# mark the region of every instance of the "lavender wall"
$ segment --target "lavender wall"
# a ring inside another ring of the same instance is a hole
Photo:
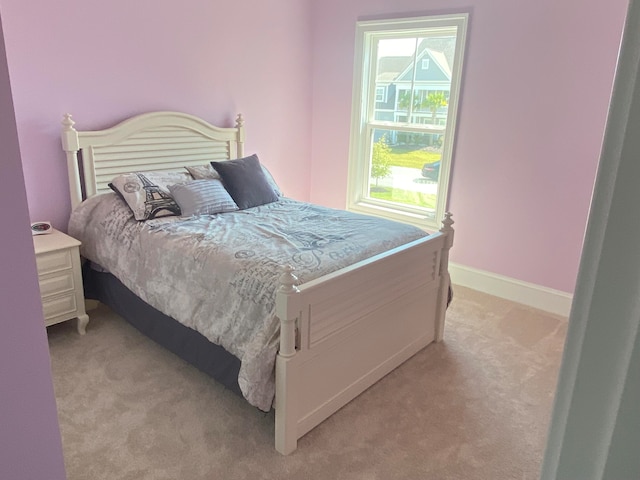
[[[452,255],[454,262],[568,292],[573,291],[581,244],[604,125],[626,0],[596,1],[430,0],[285,0],[244,3],[185,0],[87,2],[83,0],[44,1],[1,0],[8,54],[31,219],[51,219],[57,227],[65,228],[69,210],[66,173],[58,137],[61,113],[73,112],[79,128],[101,128],[139,112],[161,109],[183,110],[229,126],[236,112],[245,113],[248,131],[247,151],[256,151],[275,174],[289,196],[337,207],[345,207],[355,21],[362,18],[470,11],[471,21],[449,207],[455,216],[458,235]]]
[[[1,0],[6,42],[30,212],[32,220],[52,220],[57,227],[66,228],[69,211],[66,168],[59,141],[59,126],[64,112],[73,113],[79,129],[96,129],[106,127],[133,114],[154,110],[179,110],[198,115],[213,123],[231,126],[237,112],[243,113],[246,120],[248,153],[256,152],[278,179],[287,195],[308,200],[310,141],[310,14],[308,1],[282,0],[271,2],[219,2],[208,0],[152,0],[93,2],[82,0],[45,1]]]
[[[71,112],[82,130],[104,128],[133,114],[154,110],[178,110],[198,115],[215,124],[231,125],[237,112],[245,114],[248,152],[256,152],[272,171],[287,194],[307,200],[309,186],[310,126],[310,17],[308,1],[251,2],[250,11],[244,2],[213,2],[209,0],[166,0],[90,2],[83,0],[44,1],[2,0],[0,4],[4,26],[0,78],[2,110],[0,136],[3,152],[0,194],[2,204],[12,206],[5,211],[0,264],[0,304],[2,308],[0,346],[0,375],[2,411],[0,415],[0,478],[14,479],[31,478],[61,479],[65,476],[42,312],[40,306],[32,244],[28,229],[29,220],[51,220],[57,228],[66,229],[69,212],[67,173],[59,139],[59,125],[63,113]],[[13,86],[14,122],[7,65]],[[16,122],[22,156],[22,166],[16,136]],[[3,59],[5,42],[8,62]]]
[[[0,478],[17,480],[42,478],[60,480],[65,478],[62,449],[51,376],[50,362],[38,287],[34,252],[29,227],[29,220],[11,92],[1,25],[0,26],[0,143],[2,150],[0,185],[0,204],[4,205],[2,234],[0,238],[0,325],[2,333],[0,339]]]
[[[471,16],[449,206],[456,221],[456,244],[452,252],[453,262],[567,292],[573,291],[594,178],[601,145],[619,43],[627,1],[539,0],[535,1],[477,0],[325,0],[313,3],[313,44],[312,167],[310,200],[339,208],[345,205],[350,120],[355,22],[359,19],[467,11]]]
[[[257,151],[290,196],[338,207],[345,205],[355,21],[361,17],[435,13],[453,9],[470,11],[472,16],[450,202],[458,231],[453,261],[564,291],[573,291],[582,237],[599,151],[626,0],[595,1],[431,0],[293,0],[234,2],[152,0],[97,2],[82,0],[0,0],[22,160],[21,168],[4,54],[4,44],[0,44],[0,143],[3,147],[0,199],[7,206],[0,253],[0,296],[2,331],[0,338],[0,381],[3,393],[0,420],[0,478],[65,478],[31,243],[28,233],[27,196],[31,219],[48,219],[64,229],[69,213],[66,173],[58,135],[62,113],[73,112],[80,128],[103,128],[134,113],[160,109],[175,109],[199,115],[215,123],[230,124],[237,111],[247,116],[248,152]]]

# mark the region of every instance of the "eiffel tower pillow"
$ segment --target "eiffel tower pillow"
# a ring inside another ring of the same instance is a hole
[[[143,221],[166,216],[176,216],[181,214],[180,208],[169,192],[168,185],[183,183],[193,180],[187,172],[170,172],[152,171],[150,172],[139,172],[120,175],[113,179],[109,186],[126,202],[132,211],[135,219],[139,221]]]

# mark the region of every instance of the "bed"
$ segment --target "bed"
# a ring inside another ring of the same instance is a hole
[[[283,196],[268,204],[215,215],[169,216],[138,223],[110,187],[115,178],[133,172],[184,172],[185,167],[206,167],[213,161],[227,168],[244,157],[244,120],[239,114],[234,127],[217,127],[191,115],[175,112],[155,112],[138,115],[102,131],[78,131],[69,113],[63,118],[62,141],[67,160],[72,213],[73,234],[83,237],[83,229],[97,231],[96,238],[115,232],[111,245],[91,240],[83,251],[89,296],[104,302],[145,333],[249,400],[246,385],[255,370],[269,370],[260,374],[268,388],[256,395],[259,409],[275,408],[275,449],[284,455],[293,452],[302,436],[427,345],[443,339],[445,314],[450,296],[448,259],[453,240],[452,216],[446,213],[441,231],[416,237],[402,225],[391,222],[376,224],[375,229],[408,236],[393,243],[368,244],[367,235],[338,234],[350,224],[361,225],[364,233],[370,218],[302,203]],[[209,278],[218,289],[232,284],[235,290],[221,296],[239,295],[245,303],[236,308],[233,319],[239,319],[248,305],[264,317],[260,348],[256,349],[248,327],[215,327],[227,313],[216,304],[207,305],[208,297],[189,299],[197,308],[161,299],[164,287],[193,292],[204,289]],[[130,249],[140,254],[150,250],[164,258],[176,257],[176,262],[158,267],[150,260],[134,261],[145,265],[145,276],[121,272],[121,266],[131,262]],[[278,237],[277,255],[258,256],[258,264],[243,263],[255,249],[235,247],[228,252],[234,242],[262,244]],[[240,331],[238,345],[219,336],[218,329]],[[296,235],[290,225],[311,221],[311,233]],[[203,248],[218,251],[214,261],[200,260]],[[224,263],[235,269],[230,281],[217,268]],[[102,251],[113,250],[115,258],[105,269]],[[303,253],[288,250],[290,243],[307,245]],[[248,233],[238,227],[240,217],[247,220]],[[265,270],[264,280],[256,280],[256,270]],[[324,258],[333,258],[333,266],[324,268]],[[160,277],[175,283],[158,287]],[[320,241],[318,232],[326,228],[328,233]],[[202,327],[205,316],[216,318]],[[336,248],[325,238],[334,235]],[[181,276],[173,274],[185,269],[191,273]],[[216,264],[209,272],[200,265]],[[259,352],[247,361],[246,352]]]

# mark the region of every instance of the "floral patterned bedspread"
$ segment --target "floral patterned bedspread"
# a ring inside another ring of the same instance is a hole
[[[141,222],[136,221],[127,205],[113,193],[91,197],[77,207],[70,218],[69,233],[82,242],[81,254],[110,272],[134,293],[151,306],[202,334],[240,359],[239,385],[246,399],[264,412],[271,408],[274,396],[274,366],[279,340],[279,323],[275,316],[275,294],[283,266],[291,264],[301,284],[387,250],[427,235],[423,230],[404,224],[282,198],[277,202],[237,212],[188,218],[167,217]]]

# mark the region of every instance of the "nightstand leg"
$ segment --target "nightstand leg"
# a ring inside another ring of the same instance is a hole
[[[78,333],[83,336],[86,332],[86,327],[89,321],[89,315],[85,314],[80,316],[77,319],[77,327]]]

